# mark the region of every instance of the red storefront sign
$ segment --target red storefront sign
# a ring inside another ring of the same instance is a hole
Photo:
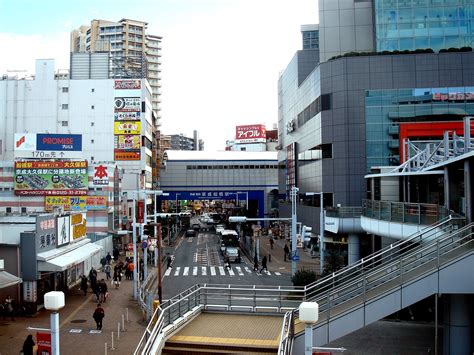
[[[37,332],[36,339],[37,337],[37,354],[45,355],[49,355],[52,353],[51,344],[51,334],[49,333]]]
[[[266,142],[266,130],[265,125],[258,124],[254,125],[236,126],[236,143],[241,143]]]
[[[138,223],[144,223],[144,201],[140,201],[142,200],[138,201],[138,205],[137,220]]]

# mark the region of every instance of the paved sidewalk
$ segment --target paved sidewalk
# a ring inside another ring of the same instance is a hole
[[[266,255],[267,257],[271,254],[271,261],[267,264],[269,271],[285,273],[291,274],[292,265],[291,261],[284,261],[284,246],[287,240],[283,239],[278,239],[274,241],[273,250],[271,248],[268,236],[262,236],[260,239],[260,254],[261,258]],[[304,268],[313,270],[319,275],[319,257],[313,258],[311,256],[309,250],[298,249],[298,253],[301,259],[297,263],[297,270]]]
[[[83,354],[92,355],[105,353],[105,343],[108,343],[108,353],[117,354],[132,354],[146,327],[141,311],[137,303],[133,298],[133,288],[132,281],[124,279],[118,291],[108,283],[109,298],[103,305],[105,316],[103,323],[103,329],[101,333],[90,333],[91,329],[95,331],[96,326],[92,316],[97,304],[90,288],[86,297],[77,288],[66,293],[66,307],[60,311],[60,349],[62,354]],[[26,327],[50,328],[50,312],[43,309],[35,317],[25,317],[17,318],[13,321],[0,319],[0,355],[18,354],[28,334],[33,334],[36,343],[36,331],[28,331]],[[122,315],[126,316],[126,308],[128,308],[129,323],[125,321],[125,332],[120,334],[120,339],[117,339],[117,332],[118,324],[122,319]],[[111,350],[111,335],[114,331],[115,345],[116,350]],[[99,273],[98,279],[105,278],[105,273]],[[78,333],[70,332],[76,330]]]

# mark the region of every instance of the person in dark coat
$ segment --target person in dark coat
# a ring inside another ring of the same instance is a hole
[[[106,258],[106,262],[109,266],[110,265],[112,257],[110,254],[110,252],[108,252]]]
[[[267,272],[268,271],[267,268],[267,256],[264,256],[262,259],[262,268],[260,269],[260,273],[264,272],[263,271]]]
[[[31,334],[27,336],[27,337],[23,344],[22,353],[25,355],[33,355],[33,350],[35,345],[36,345],[33,339],[33,337]]]
[[[256,254],[254,257],[254,271],[257,271],[258,273],[258,265],[259,267],[258,258]]]
[[[87,279],[84,274],[83,276],[82,274],[81,279],[80,289],[84,292],[84,295],[88,294],[87,293],[88,284],[87,283]]]
[[[102,328],[102,323],[103,319],[105,316],[105,312],[100,303],[98,303],[96,308],[93,314],[93,318],[95,321],[97,326],[97,330],[101,330]]]
[[[289,257],[289,249],[287,244],[285,244],[284,249],[284,261],[287,261],[287,257]]]
[[[117,261],[119,257],[119,250],[118,248],[114,248],[113,253],[114,261]]]

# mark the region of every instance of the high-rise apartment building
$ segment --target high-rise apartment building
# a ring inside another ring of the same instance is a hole
[[[146,22],[127,19],[123,19],[117,22],[98,19],[94,19],[89,26],[82,26],[71,32],[70,41],[70,49],[72,53],[95,52],[110,52],[110,78],[147,78],[152,90],[152,95],[151,99],[153,111],[158,119],[160,118],[160,87],[161,43],[162,37],[146,33],[147,26]]]

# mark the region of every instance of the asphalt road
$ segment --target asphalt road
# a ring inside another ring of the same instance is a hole
[[[292,285],[290,275],[281,273],[277,271],[259,274],[253,270],[253,263],[244,256],[241,263],[231,263],[231,269],[224,268],[224,261],[219,248],[218,237],[212,230],[199,232],[195,237],[187,237],[183,236],[178,242],[173,254],[175,258],[170,269],[166,270],[163,277],[163,298],[168,299],[198,283],[217,284],[252,285]]]

